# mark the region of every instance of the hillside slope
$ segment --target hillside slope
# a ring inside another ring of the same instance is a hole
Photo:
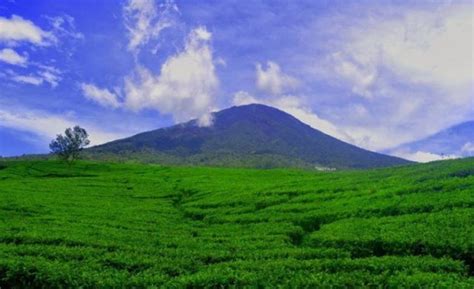
[[[200,127],[193,121],[171,127],[143,133],[134,136],[95,147],[88,150],[89,157],[96,159],[138,159],[143,161],[156,162],[168,164],[188,164],[251,167],[314,167],[347,168],[362,168],[381,167],[405,164],[410,162],[400,159],[364,150],[334,138],[310,127],[288,114],[274,108],[262,105],[254,104],[231,108],[215,113],[213,126],[207,127]]]
[[[474,158],[394,168],[363,171],[313,172],[293,170],[268,170],[168,167],[163,166],[81,162],[71,167],[52,161],[11,161],[0,164],[0,288],[303,288],[474,288],[473,268],[474,264]]]

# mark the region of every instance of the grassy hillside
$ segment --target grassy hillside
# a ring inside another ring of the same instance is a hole
[[[474,221],[474,158],[421,165],[365,171],[315,172],[292,170],[268,170],[164,167],[156,165],[136,165],[82,162],[70,168],[60,163],[51,161],[11,161],[0,164],[0,288],[116,288],[120,287],[151,288],[220,288],[224,287],[277,288],[473,288]]]

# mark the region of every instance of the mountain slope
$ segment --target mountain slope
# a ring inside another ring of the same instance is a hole
[[[451,127],[421,140],[405,144],[404,144],[390,151],[398,151],[412,153],[422,152],[440,155],[464,157],[474,156],[474,121],[469,121]]]
[[[288,114],[274,108],[262,105],[253,104],[244,106],[234,107],[214,113],[214,121],[211,127],[199,127],[195,121],[143,133],[124,139],[115,141],[89,149],[87,154],[93,158],[141,159],[147,161],[174,164],[189,164],[231,166],[264,167],[276,167],[291,166],[302,167],[361,168],[380,167],[407,164],[405,160],[364,150],[336,139],[310,127]]]

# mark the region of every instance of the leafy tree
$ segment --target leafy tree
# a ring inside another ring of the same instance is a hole
[[[86,130],[78,126],[73,127],[75,128],[67,128],[65,131],[65,135],[58,134],[56,138],[51,142],[49,146],[52,153],[56,154],[59,158],[70,163],[77,159],[78,159],[79,155],[83,148],[87,146],[90,142],[88,138],[88,134]]]

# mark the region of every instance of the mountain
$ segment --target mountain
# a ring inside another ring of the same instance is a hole
[[[453,157],[465,157],[474,156],[474,121],[468,121],[448,128],[426,138],[413,142],[401,145],[391,150],[391,151],[396,152],[412,153],[413,154],[418,152],[429,153],[435,155]]]
[[[407,164],[406,160],[368,151],[341,141],[312,128],[286,113],[274,108],[258,104],[253,104],[242,106],[232,107],[213,114],[213,124],[208,127],[199,127],[196,120],[170,127],[142,133],[131,137],[115,141],[91,148],[85,151],[89,158],[100,159],[136,160],[169,164],[208,165],[270,168],[275,167],[317,167],[326,169],[333,168],[363,168],[382,167]]]

